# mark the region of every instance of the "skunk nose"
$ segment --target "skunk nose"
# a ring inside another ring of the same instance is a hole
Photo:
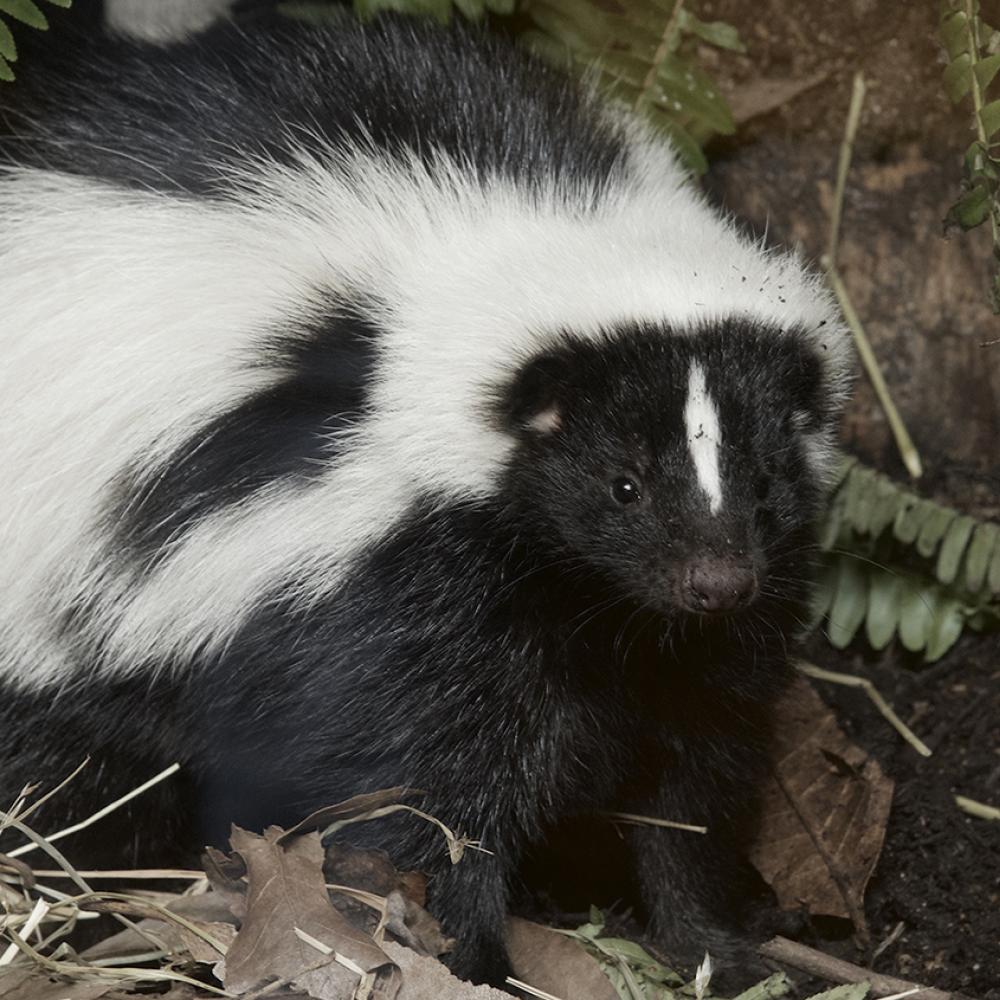
[[[702,557],[692,562],[687,571],[685,581],[685,602],[689,611],[712,613],[733,611],[748,606],[758,594],[758,583],[753,564],[747,561],[730,557]]]

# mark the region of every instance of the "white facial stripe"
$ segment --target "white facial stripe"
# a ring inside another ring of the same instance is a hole
[[[723,500],[718,453],[721,442],[721,432],[716,405],[707,390],[704,371],[699,363],[693,362],[689,371],[688,394],[684,413],[688,444],[700,486],[709,499],[709,507],[712,514],[717,514],[721,508]]]

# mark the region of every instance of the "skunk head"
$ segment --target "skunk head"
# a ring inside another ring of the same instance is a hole
[[[838,389],[827,380],[815,340],[746,320],[731,320],[680,332],[641,324],[611,330],[594,340],[565,335],[557,348],[528,360],[502,396],[504,418],[518,440],[506,481],[512,504],[532,526],[535,544],[601,578],[641,606],[669,615],[715,616],[802,600],[806,593],[811,537],[826,472],[828,441],[837,408]]]

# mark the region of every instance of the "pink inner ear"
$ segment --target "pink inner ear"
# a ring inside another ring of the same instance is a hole
[[[540,433],[547,434],[552,433],[560,429],[562,422],[561,412],[556,404],[551,404],[532,415],[526,423],[529,428]]]

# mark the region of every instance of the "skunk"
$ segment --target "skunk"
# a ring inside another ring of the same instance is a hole
[[[651,930],[675,954],[735,954],[756,925],[739,840],[751,824],[771,705],[790,677],[787,652],[808,595],[814,524],[832,468],[831,443],[848,384],[849,341],[827,293],[796,257],[768,250],[706,204],[661,136],[501,39],[399,18],[321,27],[266,17],[159,48],[110,37],[22,59],[17,84],[0,92],[0,278],[3,426],[0,442],[0,798],[10,803],[27,782],[56,783],[89,755],[91,764],[39,816],[40,827],[66,824],[179,760],[182,774],[65,845],[80,864],[149,865],[193,856],[202,844],[223,842],[230,824],[286,823],[356,793],[400,785],[422,790],[421,809],[482,845],[452,866],[437,828],[412,815],[357,828],[402,865],[429,873],[430,907],[458,943],[449,963],[460,976],[500,984],[509,972],[503,928],[522,859],[567,817],[624,812],[707,826],[707,834],[637,825],[627,833]]]

